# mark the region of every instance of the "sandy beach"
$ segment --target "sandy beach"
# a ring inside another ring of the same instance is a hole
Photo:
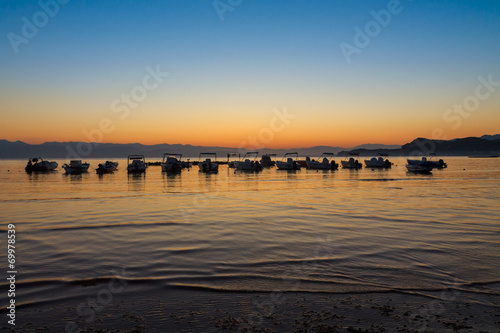
[[[91,307],[92,301],[106,286],[105,281],[91,286],[75,286],[75,288],[84,288],[88,297],[76,297],[66,300],[19,307],[17,311],[18,320],[15,329],[3,326],[1,331],[8,332],[201,332],[293,332],[297,333],[314,332],[498,332],[500,317],[499,296],[480,299],[458,290],[445,290],[411,294],[395,293],[361,293],[339,294],[286,292],[282,293],[252,293],[209,291],[183,288],[172,288],[155,289],[148,292],[126,292],[114,295],[111,299],[103,297]]]

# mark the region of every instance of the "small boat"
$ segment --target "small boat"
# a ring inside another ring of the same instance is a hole
[[[238,161],[241,158],[241,154],[237,153],[228,153],[227,156],[227,160],[228,168],[236,168],[236,163],[237,161],[230,161],[230,158],[234,156],[238,156]]]
[[[357,169],[362,168],[362,164],[356,159],[352,158],[354,157],[349,157],[350,156],[358,156],[358,154],[353,153],[349,153],[346,157],[346,160],[342,160],[341,163],[343,168],[350,169]]]
[[[257,158],[258,152],[246,152],[244,156],[240,161],[235,162],[235,166],[236,170],[247,171],[259,171],[263,169],[262,165],[256,160]],[[252,159],[246,157],[250,157],[253,156],[253,161]]]
[[[58,166],[58,163],[54,161],[50,162],[51,161],[45,161],[41,158],[39,157],[37,158],[30,158],[25,168],[26,173],[27,172],[44,172],[51,171],[55,170]]]
[[[71,160],[69,164],[64,164],[63,167],[68,174],[78,174],[82,173],[87,172],[89,167],[89,163],[84,163],[83,164],[81,160]]]
[[[191,159],[187,159],[187,161],[180,161],[182,169],[183,168],[190,168],[192,167],[192,163],[189,160]]]
[[[298,162],[297,164],[298,153],[297,152],[293,152],[291,153],[286,153],[284,156],[282,161],[277,161],[275,162],[278,170],[300,170],[301,166]],[[288,157],[289,156],[295,156],[295,159]]]
[[[429,159],[425,156],[420,160],[414,159],[408,159],[408,164],[415,165],[421,164],[423,163],[428,165],[432,165],[434,169],[435,168],[440,169],[447,168],[447,164],[442,160],[444,159],[439,159],[438,161],[432,160],[432,156],[434,155],[428,155],[431,156]]]
[[[99,174],[103,174],[112,173],[117,170],[118,164],[118,162],[106,161],[106,162],[102,164],[98,164],[98,168],[96,169],[96,173]]]
[[[198,165],[200,173],[201,172],[210,173],[214,173],[218,172],[218,163],[216,163],[216,159],[217,157],[216,153],[200,153],[199,156],[199,160]],[[211,160],[213,159],[207,158],[203,161],[202,160],[202,156],[214,156],[214,161]]]
[[[312,160],[308,157],[306,157],[307,166],[309,169],[318,170],[334,170],[338,169],[338,163],[335,163],[334,159],[329,160],[328,157],[333,158],[334,154],[325,152],[316,160],[312,159]]]
[[[182,154],[165,153],[163,157],[163,160],[161,164],[161,168],[163,172],[174,173],[180,173],[182,169],[182,161],[181,163]]]
[[[273,158],[271,157],[276,157],[276,154],[263,154],[261,158],[260,163],[262,166],[263,167],[270,167],[275,166],[275,161],[271,159]]]
[[[127,169],[128,173],[142,173],[146,172],[148,165],[145,160],[145,159],[144,155],[129,155],[128,158],[128,162]]]
[[[420,173],[432,173],[430,172],[434,169],[433,165],[426,165],[420,164],[422,165],[414,164],[407,164],[406,167],[409,172]]]
[[[388,154],[379,154],[377,157],[373,157],[369,160],[364,160],[365,164],[367,168],[391,168],[393,163],[388,160],[387,158],[385,159],[383,158],[388,156]]]
[[[412,172],[421,173],[430,173],[435,167],[436,169],[436,162],[432,161],[428,161],[426,157],[422,157],[422,160],[407,159],[407,163],[409,163],[405,166],[407,167],[408,171]]]

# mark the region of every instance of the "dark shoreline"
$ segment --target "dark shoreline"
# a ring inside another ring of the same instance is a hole
[[[335,294],[290,292],[282,293],[251,293],[191,290],[173,288],[155,288],[148,291],[128,291],[114,295],[111,299],[102,298],[104,303],[93,307],[88,306],[89,300],[103,290],[103,283],[84,287],[86,296],[70,296],[63,300],[56,300],[17,308],[16,328],[12,329],[7,323],[0,325],[5,332],[224,332],[423,332],[427,331],[498,332],[498,323],[500,312],[498,295],[483,296],[483,301],[478,299],[478,294],[451,290],[438,292],[426,296],[386,292],[378,293]],[[3,309],[1,316],[6,317]]]

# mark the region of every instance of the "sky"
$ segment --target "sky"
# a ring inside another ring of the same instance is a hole
[[[155,144],[162,143],[212,146],[285,148],[324,145],[350,147],[366,143],[403,144],[419,137],[444,139],[500,133],[500,1],[449,1],[257,0],[70,1],[66,0],[18,1],[2,0],[0,4],[0,139],[38,144],[49,141],[82,141]]]

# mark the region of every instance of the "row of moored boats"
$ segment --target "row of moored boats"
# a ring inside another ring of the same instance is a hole
[[[228,154],[228,167],[243,171],[259,171],[263,169],[276,166],[277,170],[299,170],[303,168],[315,170],[337,170],[340,165],[333,160],[334,154],[326,152],[316,159],[312,159],[308,156],[305,160],[299,160],[297,152],[286,153],[280,161],[274,160],[277,154],[264,154],[258,160],[258,151],[248,152],[242,157],[236,154]],[[198,162],[182,161],[182,154],[165,153],[160,164],[163,172],[172,173],[179,173],[185,168],[189,168],[194,164],[198,165],[200,172],[211,173],[218,173],[219,166],[216,153],[200,153]],[[443,160],[435,161],[422,156],[422,159],[407,159],[406,169],[411,172],[422,173],[429,173],[435,168],[441,169],[447,167]],[[31,158],[25,168],[26,172],[43,172],[56,170],[59,163],[46,161],[40,158]],[[148,165],[143,155],[128,155],[127,172],[132,173],[142,173],[146,172]],[[382,154],[364,161],[366,168],[391,168],[393,163],[388,160],[387,155]],[[63,169],[69,174],[80,174],[88,171],[90,164],[79,160],[71,160],[69,164],[64,164]],[[356,154],[350,154],[340,163],[343,169],[358,169],[364,166],[355,158]],[[114,173],[118,168],[118,162],[108,161],[98,165],[96,173],[101,174]],[[237,160],[229,161],[231,156],[238,156]]]

